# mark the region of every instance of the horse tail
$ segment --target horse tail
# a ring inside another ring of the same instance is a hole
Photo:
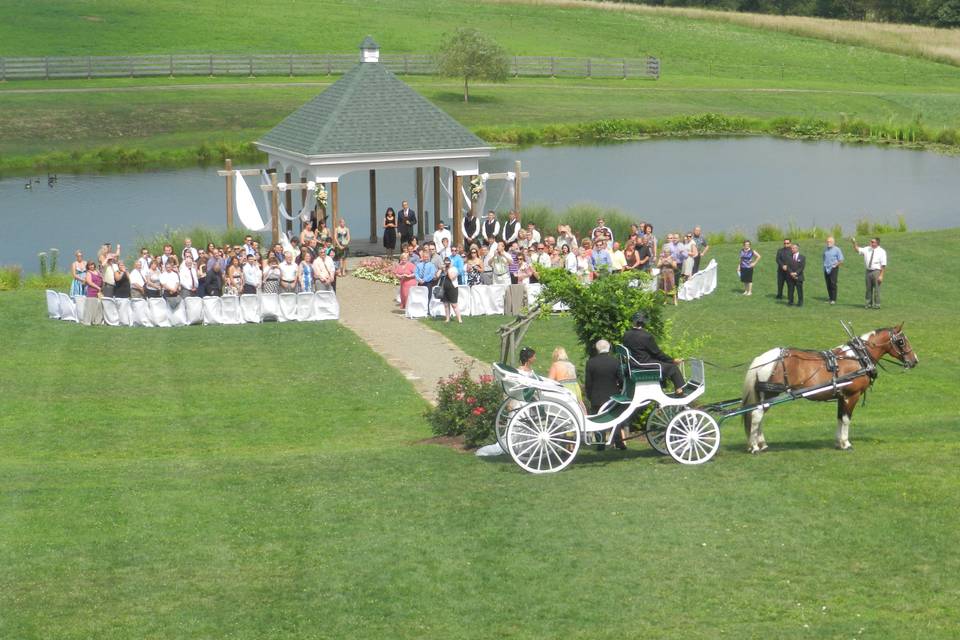
[[[775,348],[753,359],[747,371],[743,386],[741,405],[743,407],[759,404],[761,398],[757,387],[759,382],[766,382],[770,377],[774,365],[781,353],[781,349]],[[743,422],[746,433],[749,439],[752,423],[752,412],[743,413]]]

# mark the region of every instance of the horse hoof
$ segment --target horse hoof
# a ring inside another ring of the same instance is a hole
[[[843,451],[852,451],[853,449],[852,445],[850,443],[846,443],[844,444],[838,444],[836,445],[836,449]]]

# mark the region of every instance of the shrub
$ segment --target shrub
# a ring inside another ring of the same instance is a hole
[[[865,218],[861,218],[857,220],[855,227],[856,234],[861,236],[865,235],[869,235],[871,228],[870,221]]]
[[[785,237],[781,228],[775,225],[769,224],[760,224],[757,229],[757,240],[762,242],[779,240]]]
[[[843,230],[841,224],[835,224],[831,229],[831,234],[838,242],[843,236]]]
[[[713,232],[708,234],[707,239],[708,245],[713,246],[723,244],[727,242],[726,235],[722,232]]]
[[[741,245],[747,240],[749,239],[746,235],[742,230],[736,229],[738,230],[731,231],[727,236],[729,242],[734,244]]]
[[[399,280],[394,273],[397,263],[389,259],[378,257],[364,258],[357,267],[353,270],[352,275],[359,278],[379,282],[397,285]]]
[[[47,289],[56,290],[69,291],[72,281],[72,275],[62,272],[55,273],[51,272],[44,276],[37,274],[28,275],[23,281],[22,286],[26,289],[43,290]]]
[[[474,380],[471,376],[468,363],[461,363],[462,368],[459,372],[438,381],[437,390],[438,405],[425,413],[434,435],[445,436],[464,436],[466,446],[473,448],[489,442],[494,438],[494,423],[498,409],[503,399],[502,389],[490,375],[482,375],[479,380]]]
[[[22,268],[18,265],[0,266],[0,291],[9,291],[18,289],[21,285],[22,281]]]
[[[902,233],[907,231],[908,229],[904,214],[899,214],[898,217],[897,227],[897,231]]]

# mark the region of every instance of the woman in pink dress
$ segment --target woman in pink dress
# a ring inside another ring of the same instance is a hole
[[[406,308],[409,291],[416,284],[415,273],[415,265],[409,262],[407,252],[402,252],[399,261],[399,263],[394,272],[400,282],[400,307],[404,309]]]

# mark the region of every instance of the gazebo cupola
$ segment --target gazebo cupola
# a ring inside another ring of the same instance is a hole
[[[329,206],[334,220],[338,214],[338,182],[343,175],[356,171],[368,171],[370,176],[370,240],[376,243],[378,226],[376,200],[376,169],[415,169],[418,177],[416,184],[421,185],[423,168],[432,168],[434,173],[434,215],[439,213],[440,167],[452,170],[456,187],[454,193],[458,201],[462,179],[479,174],[479,160],[490,156],[492,147],[400,80],[381,62],[379,45],[368,35],[360,45],[360,62],[336,82],[290,115],[254,144],[268,155],[269,167],[292,176],[288,179],[328,184]],[[454,230],[459,233],[460,206],[454,207]],[[416,196],[422,225],[422,189],[418,186]]]

